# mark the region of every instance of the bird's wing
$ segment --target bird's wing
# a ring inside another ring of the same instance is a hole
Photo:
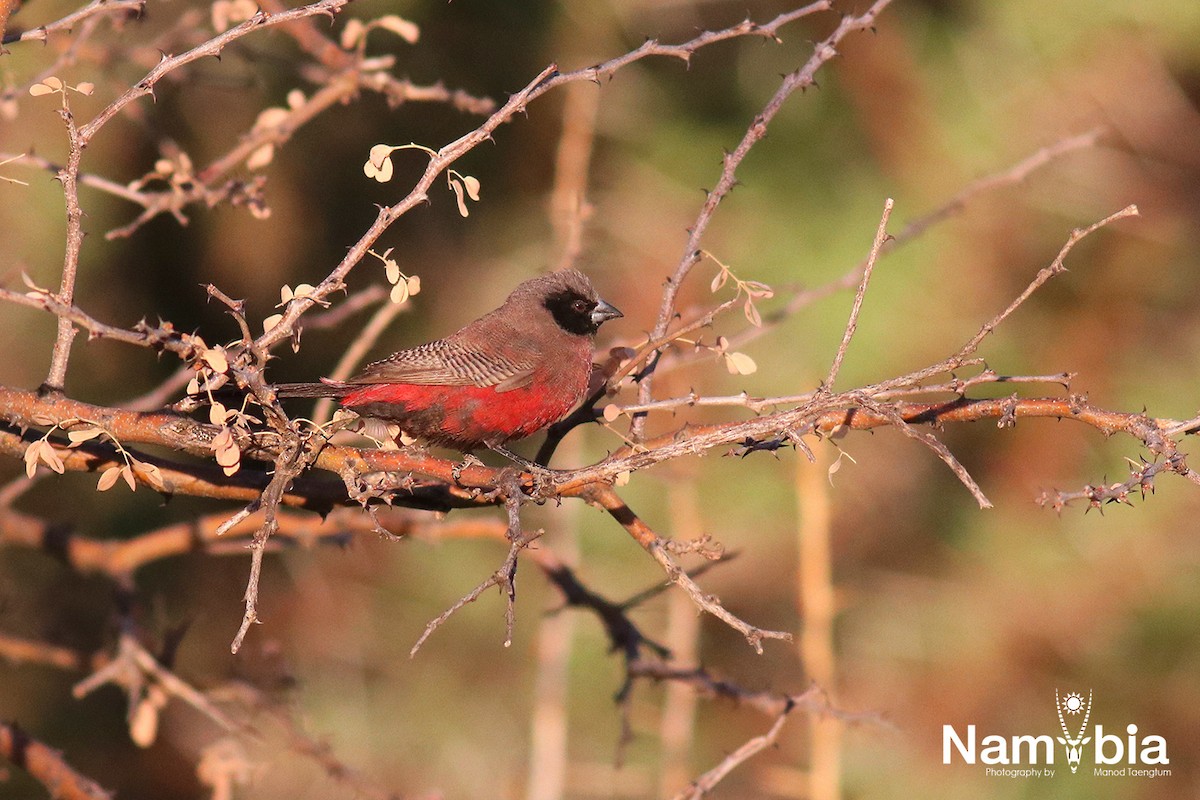
[[[450,339],[443,339],[400,351],[385,359],[370,364],[360,373],[346,382],[352,384],[400,383],[426,385],[495,387],[502,392],[530,385],[537,362],[537,351],[512,341],[490,348],[491,352],[485,353]]]

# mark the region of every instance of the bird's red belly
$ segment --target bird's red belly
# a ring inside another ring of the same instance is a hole
[[[551,380],[535,378],[529,386],[500,392],[494,387],[393,384],[372,384],[353,390],[342,398],[342,405],[361,414],[396,422],[409,434],[433,443],[468,449],[526,437],[562,418],[581,399],[587,388],[587,372],[581,379]]]

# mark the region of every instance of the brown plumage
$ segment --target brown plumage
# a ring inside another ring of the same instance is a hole
[[[588,278],[577,270],[563,270],[526,281],[515,288],[503,305],[449,336],[398,352],[369,366],[348,381],[280,385],[275,388],[280,397],[337,397],[342,406],[360,414],[397,423],[406,433],[428,442],[468,451],[484,446],[500,449],[505,442],[526,437],[562,418],[585,395],[592,368],[593,339],[600,324],[622,313],[598,297]]]

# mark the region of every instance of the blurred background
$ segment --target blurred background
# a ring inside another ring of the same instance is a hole
[[[838,451],[821,443],[815,465],[793,450],[724,459],[719,452],[637,474],[621,494],[662,535],[711,534],[739,556],[701,579],[737,615],[768,628],[820,630],[824,586],[832,633],[752,651],[738,635],[670,591],[638,607],[632,617],[680,658],[750,688],[797,693],[817,679],[837,708],[878,718],[858,725],[790,720],[777,746],[731,773],[714,797],[1192,798],[1200,794],[1200,593],[1199,490],[1168,475],[1135,507],[1041,509],[1038,493],[1124,479],[1138,443],[1065,422],[1030,420],[1004,431],[987,422],[938,432],[996,505],[984,512],[937,458],[895,431],[850,435],[838,444],[852,459],[826,477]],[[1079,373],[1071,389],[1104,408],[1186,420],[1197,414],[1200,268],[1200,4],[1190,1],[896,0],[871,32],[849,37],[814,89],[792,98],[737,173],[742,183],[720,207],[703,245],[741,277],[777,288],[765,311],[842,276],[866,255],[886,197],[896,199],[892,230],[942,205],[968,184],[1072,135],[1105,126],[1100,143],[1059,157],[1021,183],[991,190],[879,263],[838,385],[843,389],[910,371],[951,354],[1051,261],[1071,231],[1135,202],[1142,212],[1081,242],[1058,276],[988,340],[981,353],[999,373]],[[186,622],[175,671],[202,689],[244,679],[274,697],[343,761],[403,797],[668,797],[772,722],[756,711],[639,683],[628,706],[632,738],[622,749],[621,668],[594,616],[557,609],[561,598],[530,563],[524,567],[513,646],[503,648],[503,601],[494,591],[457,615],[410,661],[407,651],[428,622],[497,567],[505,551],[498,541],[383,541],[368,534],[344,548],[316,547],[268,557],[258,625],[237,657],[227,647],[240,619],[248,558],[197,554],[161,561],[136,574],[137,615],[149,642]],[[562,207],[552,203],[560,141],[571,124],[593,133],[579,265],[626,317],[605,328],[599,346],[635,345],[653,325],[662,281],[672,270],[719,165],[780,82],[838,22],[827,12],[784,28],[782,44],[744,38],[699,50],[690,63],[648,58],[603,81],[550,92],[454,167],[483,183],[466,219],[442,182],[379,242],[424,286],[370,355],[446,334],[498,304],[512,286],[563,259]],[[437,149],[483,120],[440,103],[388,104],[367,92],[302,126],[264,170],[269,219],[227,206],[188,208],[188,225],[163,215],[124,239],[103,236],[135,219],[139,207],[86,187],[79,303],[100,320],[123,326],[160,317],[215,342],[237,338],[232,320],[204,298],[206,281],[247,302],[253,320],[272,313],[282,284],[318,283],[386,205],[401,197],[427,163],[418,151],[396,153],[397,178],[380,185],[361,173],[371,145],[415,142]],[[651,36],[672,43],[749,18],[764,22],[790,5],[752,0],[466,3],[361,0],[333,24],[395,13],[421,26],[418,44],[373,33],[367,52],[396,56],[395,75],[503,101],[552,61],[567,71],[619,56]],[[163,153],[181,150],[203,166],[233,147],[263,109],[310,85],[294,40],[277,31],[256,34],[182,70],[104,129],[84,156],[83,170],[123,184],[146,175]],[[149,749],[130,742],[123,694],[112,686],[75,701],[76,672],[0,661],[0,717],[13,720],[121,798],[208,797],[195,764],[221,731],[175,701]],[[1058,734],[1054,691],[1094,692],[1092,721],[1120,734],[1129,722],[1168,741],[1170,778],[1095,778],[1088,769],[1040,780],[987,777],[982,765],[942,764],[942,726],[1000,736]],[[77,575],[37,550],[0,550],[0,631],[88,652],[113,646],[117,607],[110,581]],[[657,394],[795,394],[817,386],[836,350],[853,294],[836,292],[743,347],[760,369],[733,377],[713,358],[664,374]],[[189,0],[150,0],[143,20],[101,24],[63,80],[95,82],[95,95],[71,99],[76,116],[87,120],[178,45],[181,19],[207,30],[209,7]],[[660,570],[605,514],[571,503],[527,510],[526,524],[595,591],[619,601],[662,580]],[[14,507],[113,540],[235,506],[121,490],[95,494],[93,475],[42,478]],[[61,189],[49,172],[9,163],[0,172],[30,185],[0,184],[0,272],[5,286],[58,285],[64,227]],[[120,403],[158,386],[177,365],[150,352],[78,338],[66,391],[91,403]],[[266,723],[262,741],[243,744],[254,773],[245,797],[355,797]],[[0,310],[0,384],[33,389],[45,378],[55,322],[46,314],[12,306]],[[0,151],[62,160],[67,146],[54,101],[18,93],[5,98]],[[273,378],[305,381],[327,373],[369,316],[361,313],[335,329],[307,331],[299,354],[281,351]],[[25,86],[73,41],[58,33],[47,43],[12,43],[0,60],[5,85]],[[590,463],[621,440],[593,427],[572,433],[556,464]],[[55,20],[78,6],[58,0],[29,0],[8,23],[15,30]],[[749,415],[729,408],[652,417],[652,431]],[[706,262],[682,295],[686,315],[713,305]],[[40,796],[37,784],[10,768],[0,797]],[[385,282],[381,266],[366,260],[352,273],[350,292]],[[735,311],[704,336],[735,336],[748,326]],[[19,481],[23,464],[0,463],[0,480]],[[1055,386],[1020,386],[1022,394],[1057,393]]]

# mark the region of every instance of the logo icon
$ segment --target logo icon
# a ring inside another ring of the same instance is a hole
[[[1072,773],[1076,772],[1081,763],[1082,747],[1091,741],[1091,737],[1083,737],[1090,716],[1093,694],[1091,689],[1085,706],[1081,693],[1071,692],[1061,699],[1056,688],[1056,706],[1058,717],[1064,736],[1057,738],[1058,742],[1064,745],[1067,755],[1067,761]],[[1082,713],[1082,718],[1077,732],[1073,737],[1066,718],[1078,718]]]

